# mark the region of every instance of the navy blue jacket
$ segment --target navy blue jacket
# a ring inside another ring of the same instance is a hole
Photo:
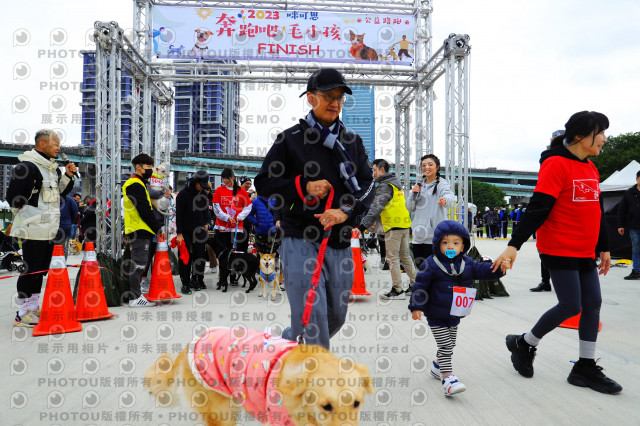
[[[275,223],[272,213],[269,209],[273,209],[275,203],[275,199],[267,199],[259,195],[252,203],[252,208],[250,214],[245,218],[254,228],[256,234],[265,235],[274,234],[276,230]],[[267,203],[269,204],[269,208],[267,208]]]
[[[491,263],[483,263],[477,262],[465,255],[470,247],[470,239],[467,229],[457,222],[448,220],[439,223],[434,232],[433,245],[433,255],[428,257],[422,264],[414,285],[409,306],[410,311],[423,310],[429,326],[453,327],[459,325],[460,317],[450,315],[453,297],[453,287],[472,287],[474,280],[487,280],[498,279],[504,275],[499,268],[496,272],[491,272]],[[440,240],[446,235],[457,235],[463,238],[464,250],[451,260],[440,252],[439,246]],[[450,272],[452,263],[458,272],[463,259],[466,264],[461,276],[451,276],[446,273],[435,263],[434,256],[438,258],[443,266]]]
[[[60,210],[60,223],[59,227],[64,230],[66,235],[70,235],[71,231],[72,225],[77,223],[78,213],[78,205],[73,198],[67,195],[65,198],[65,202],[61,205]]]

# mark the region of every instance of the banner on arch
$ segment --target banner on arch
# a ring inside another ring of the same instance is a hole
[[[153,6],[153,48],[155,57],[178,59],[255,60],[308,61],[327,62],[390,63],[397,65],[412,65],[414,53],[414,34],[416,26],[415,17],[410,15],[346,13],[315,11],[290,11],[251,9],[229,9],[165,6]]]

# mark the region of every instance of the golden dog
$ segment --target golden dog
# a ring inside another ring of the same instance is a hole
[[[145,384],[161,405],[167,407],[177,405],[177,395],[181,393],[199,414],[199,418],[207,425],[235,425],[241,418],[241,407],[261,421],[279,425],[357,425],[365,394],[373,392],[372,380],[366,366],[354,363],[350,360],[338,358],[325,348],[315,345],[297,345],[293,342],[251,330],[214,327],[196,339],[180,353],[174,361],[167,355],[163,355],[146,371]],[[260,393],[256,399],[264,398],[269,401],[268,409],[256,410],[253,391]],[[264,381],[270,383],[271,389],[255,379],[254,375],[264,367],[268,374]],[[274,421],[273,412],[283,409],[289,415]],[[232,396],[221,393],[220,389],[214,390],[217,385],[232,388]],[[204,374],[213,367],[217,373],[216,380]],[[252,357],[256,353],[269,359],[257,362]],[[237,364],[247,364],[244,370],[240,371]],[[268,339],[275,339],[276,343],[269,347]],[[245,337],[237,337],[245,332]]]
[[[259,278],[262,291],[260,296],[266,299],[267,295],[266,290],[270,283],[272,286],[272,300],[275,300],[277,291],[283,292],[279,289],[282,282],[282,268],[278,271],[276,267],[277,262],[275,254],[265,254],[260,254],[260,271]]]

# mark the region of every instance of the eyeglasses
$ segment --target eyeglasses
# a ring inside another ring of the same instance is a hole
[[[346,96],[344,94],[339,96],[335,96],[331,94],[318,92],[313,92],[315,95],[324,97],[327,102],[330,103],[335,102],[333,101],[338,101],[339,104],[343,104],[346,100]]]

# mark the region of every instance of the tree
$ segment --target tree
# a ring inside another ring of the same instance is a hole
[[[491,208],[506,204],[505,199],[506,193],[495,185],[474,180],[470,180],[470,200],[477,206],[479,210],[483,211],[486,206]]]
[[[589,157],[596,166],[598,170],[602,181],[609,177],[612,173],[623,168],[632,160],[636,160],[640,159],[640,132],[628,133],[608,138],[608,140],[605,144],[602,152],[598,157]]]

